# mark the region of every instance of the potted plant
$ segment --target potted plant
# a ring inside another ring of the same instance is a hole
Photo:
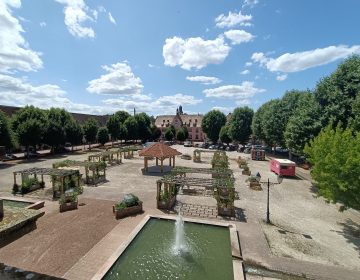
[[[246,164],[243,168],[242,175],[246,175],[250,176],[251,174],[251,172],[248,166]]]
[[[174,205],[176,201],[176,190],[172,196],[169,192],[162,190],[160,193],[159,198],[157,203],[158,209],[166,209],[170,210]]]
[[[249,182],[249,186],[251,189],[261,191],[262,189],[261,184],[260,184],[255,176],[249,176],[249,178],[245,181],[248,182]]]
[[[59,208],[60,212],[64,212],[69,210],[73,210],[78,208],[78,194],[75,192],[70,192],[62,195],[61,196],[59,200]]]
[[[132,194],[126,194],[124,198],[120,203],[113,205],[113,211],[116,218],[117,219],[122,218],[139,213],[143,212],[142,205],[142,201],[140,201],[138,197]]]
[[[223,216],[230,216],[230,217],[235,215],[234,205],[233,200],[220,200],[222,201],[218,201],[217,205],[218,211],[218,215]]]

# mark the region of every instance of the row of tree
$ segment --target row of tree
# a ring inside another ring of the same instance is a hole
[[[26,147],[27,151],[30,146],[35,147],[44,144],[51,146],[53,151],[67,142],[69,142],[73,145],[77,145],[85,143],[91,144],[97,142],[104,144],[110,140],[114,141],[119,140],[141,140],[156,139],[160,137],[161,131],[153,125],[151,117],[144,113],[133,116],[124,111],[119,111],[109,117],[106,126],[102,127],[94,118],[89,118],[82,126],[67,110],[56,108],[52,108],[48,110],[44,110],[31,106],[26,106],[15,113],[10,120],[6,114],[0,111],[0,146],[4,146],[8,149],[17,147],[20,145]]]
[[[236,108],[228,119],[223,113],[218,110],[212,110],[207,113],[204,117],[202,123],[202,130],[206,133],[208,138],[215,143],[220,139],[222,143],[229,143],[233,141],[238,143],[245,144],[249,139],[252,133],[251,126],[254,113],[253,110],[246,106],[247,107]]]
[[[286,92],[284,96],[280,99],[272,100],[263,104],[256,112],[253,119],[252,126],[253,135],[257,138],[264,140],[269,146],[280,146],[287,147],[291,153],[299,155],[304,155],[304,150],[305,144],[319,134],[322,129],[330,125],[334,128],[339,124],[343,128],[350,127],[356,131],[360,130],[360,56],[354,55],[346,60],[338,66],[337,70],[330,75],[320,80],[313,91],[308,90],[306,91],[293,90]]]

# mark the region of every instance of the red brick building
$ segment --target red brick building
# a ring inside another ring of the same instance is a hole
[[[155,124],[162,132],[162,138],[164,136],[166,129],[172,125],[177,129],[182,128],[180,127],[186,126],[188,130],[189,134],[189,140],[203,142],[206,138],[206,134],[202,130],[201,126],[203,115],[199,114],[187,114],[182,112],[182,105],[177,110],[175,115],[160,115],[156,117]]]

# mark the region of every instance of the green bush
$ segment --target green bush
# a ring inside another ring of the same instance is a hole
[[[115,205],[115,208],[118,210],[120,210],[125,208],[139,205],[139,204],[143,202],[141,202],[138,197],[132,194],[128,194],[124,197],[123,201]]]
[[[19,185],[18,184],[14,184],[12,190],[12,194],[15,194],[19,192]]]
[[[61,196],[59,200],[59,204],[63,204],[72,202],[76,202],[78,197],[78,193],[76,192],[70,192],[72,193],[68,193],[61,195]]]

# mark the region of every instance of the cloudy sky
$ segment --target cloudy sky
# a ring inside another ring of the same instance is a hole
[[[83,113],[106,114],[119,110],[140,111],[155,115],[175,112],[176,107],[181,104],[187,113],[203,113],[213,108],[217,108],[227,113],[237,106],[249,106],[255,109],[268,100],[282,96],[288,89],[313,89],[320,78],[332,72],[343,59],[354,53],[360,54],[359,30],[360,22],[360,1],[354,0],[299,0],[295,1],[281,0],[274,1],[256,0],[109,0],[41,0],[36,1],[0,0],[0,104],[18,106],[30,104],[44,108],[63,107],[70,111]]]

